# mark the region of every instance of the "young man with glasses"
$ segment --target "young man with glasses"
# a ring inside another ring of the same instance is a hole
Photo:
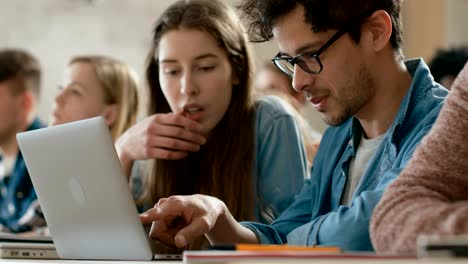
[[[237,223],[224,204],[215,198],[200,195],[171,197],[160,200],[156,206],[141,216],[143,222],[154,222],[151,237],[165,243],[183,247],[195,237],[204,234],[213,243],[238,243],[295,244],[311,246],[338,246],[345,250],[373,251],[369,235],[369,219],[384,190],[406,165],[417,145],[434,123],[447,91],[434,81],[422,59],[405,61],[401,52],[400,1],[390,0],[361,0],[351,1],[329,0],[244,0],[242,7],[248,18],[253,20],[250,30],[255,41],[264,41],[272,38],[277,42],[280,52],[273,60],[276,66],[286,74],[292,76],[295,90],[304,94],[331,127],[325,132],[313,166],[311,177],[292,205],[275,221],[269,225],[249,222]]]

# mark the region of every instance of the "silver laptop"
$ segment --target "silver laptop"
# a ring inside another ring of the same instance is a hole
[[[154,257],[148,238],[138,217],[137,210],[129,188],[128,182],[123,172],[110,135],[108,127],[102,116],[75,122],[17,134],[18,143],[28,169],[58,254],[63,259],[150,260]]]

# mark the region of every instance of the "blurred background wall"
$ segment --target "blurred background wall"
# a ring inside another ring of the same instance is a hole
[[[0,0],[0,47],[18,47],[27,49],[40,59],[44,70],[43,87],[39,109],[39,113],[43,120],[47,120],[58,85],[61,81],[64,67],[71,56],[79,54],[101,54],[113,56],[129,64],[142,76],[153,23],[159,15],[174,0],[13,0]],[[463,44],[468,45],[468,0],[405,0],[403,8],[405,37],[404,52],[407,57],[422,57],[429,60],[436,48]],[[259,64],[278,53],[274,43],[253,44],[256,55],[256,63]],[[232,2],[237,0],[225,0]]]
[[[406,0],[403,3],[404,43],[404,52],[407,57],[422,57],[429,60],[437,48],[464,45],[468,44],[468,0]]]

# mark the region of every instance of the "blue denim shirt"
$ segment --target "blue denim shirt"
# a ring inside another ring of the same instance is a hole
[[[45,226],[45,221],[39,206],[39,203],[28,172],[21,152],[19,152],[17,156],[13,170],[10,176],[5,177],[0,180],[0,231],[5,232],[23,232],[32,230],[37,227]],[[44,127],[44,126],[37,117],[26,131],[37,129]]]
[[[274,96],[266,96],[256,102],[255,127],[255,151],[256,149],[254,172],[253,174],[256,178],[254,187],[257,193],[256,220],[262,223],[270,223],[275,219],[287,208],[293,203],[296,194],[299,193],[307,176],[307,158],[305,152],[305,148],[298,123],[291,112],[288,109],[288,105],[278,98]]]
[[[440,85],[434,82],[427,66],[421,59],[406,61],[407,69],[413,77],[411,87],[402,102],[398,112],[393,122],[373,156],[353,195],[351,206],[340,205],[340,201],[344,191],[350,162],[355,155],[362,129],[357,119],[352,118],[340,126],[328,128],[323,137],[317,154],[315,158],[310,181],[307,182],[293,204],[275,221],[270,225],[248,222],[242,224],[255,232],[261,243],[279,244],[285,243],[312,246],[316,245],[331,246],[338,246],[344,250],[365,251],[373,251],[369,234],[369,222],[374,208],[380,199],[386,187],[395,180],[407,163],[422,138],[427,134],[437,117],[444,100],[448,92]]]

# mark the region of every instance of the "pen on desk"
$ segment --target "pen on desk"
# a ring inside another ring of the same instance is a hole
[[[234,245],[215,245],[210,247],[210,249],[219,250],[226,250],[249,251],[296,251],[313,252],[334,253],[338,253],[342,251],[337,247],[317,247],[295,246],[286,245],[266,244],[236,244]]]

